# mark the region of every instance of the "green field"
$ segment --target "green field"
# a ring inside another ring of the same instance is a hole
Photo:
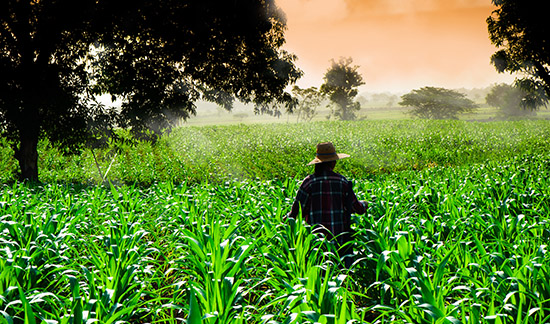
[[[86,149],[80,156],[66,156],[42,141],[40,151],[41,185],[25,185],[14,182],[15,164],[7,147],[0,152],[2,185],[0,191],[0,323],[165,323],[343,323],[550,323],[550,255],[547,243],[550,238],[550,123],[546,121],[493,122],[437,121],[397,121],[384,121],[293,123],[178,128],[154,145],[142,143],[135,147],[120,145],[92,152]],[[369,201],[367,214],[354,217],[356,263],[349,269],[344,269],[332,246],[299,220],[285,219],[302,177],[312,170],[303,165],[313,158],[316,142],[332,140],[339,151],[351,154],[351,158],[339,162],[337,170],[353,180],[358,199]]]
[[[332,141],[338,150],[353,155],[349,159],[336,166],[347,177],[360,179],[383,173],[407,170],[418,170],[435,166],[459,166],[488,161],[498,161],[523,155],[544,154],[550,151],[550,122],[543,120],[534,121],[490,122],[404,120],[371,121],[367,120],[355,122],[326,122],[267,124],[244,124],[221,126],[189,126],[177,128],[154,145],[144,142],[134,146],[116,143],[105,149],[85,150],[78,156],[66,156],[58,149],[45,142],[40,142],[39,155],[39,177],[45,183],[65,183],[94,184],[101,183],[103,179],[118,184],[136,184],[148,186],[156,182],[208,182],[222,183],[227,180],[244,179],[271,179],[302,178],[312,170],[304,165],[314,157],[316,143],[324,141]],[[17,164],[10,149],[0,146],[0,182],[9,182],[16,179]]]

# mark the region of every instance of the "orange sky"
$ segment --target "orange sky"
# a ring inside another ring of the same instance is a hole
[[[466,88],[485,87],[497,82],[512,82],[514,77],[507,74],[498,74],[490,63],[490,56],[497,50],[488,39],[486,19],[494,9],[490,0],[275,0],[287,15],[286,49],[298,56],[297,65],[306,73],[297,83],[300,87],[319,86],[332,58],[352,57],[366,83],[359,91],[386,91],[405,92],[425,86],[435,86],[449,88]]]

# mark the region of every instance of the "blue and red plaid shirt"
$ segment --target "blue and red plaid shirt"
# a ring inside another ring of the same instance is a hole
[[[289,217],[297,217],[301,206],[302,215],[307,223],[313,226],[320,225],[329,231],[320,230],[326,234],[336,236],[339,243],[342,244],[349,240],[351,233],[351,213],[362,214],[366,213],[366,208],[357,198],[352,188],[352,182],[348,180],[343,176],[332,171],[326,171],[318,175],[313,174],[306,177],[298,190],[291,212]]]

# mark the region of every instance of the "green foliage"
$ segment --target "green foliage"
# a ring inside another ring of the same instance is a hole
[[[406,171],[353,181],[358,198],[368,202],[367,214],[354,217],[356,261],[350,269],[343,268],[333,246],[300,219],[285,219],[300,183],[293,179],[265,181],[230,181],[220,184],[157,183],[147,188],[109,185],[89,186],[48,184],[40,186],[20,184],[0,186],[0,311],[2,321],[9,323],[149,322],[230,323],[470,323],[546,323],[550,318],[550,256],[547,243],[550,238],[550,179],[550,154],[537,154],[456,168],[435,167],[420,171]]]
[[[328,97],[335,107],[331,113],[340,120],[352,120],[356,119],[355,111],[360,110],[360,104],[354,100],[358,93],[357,88],[365,83],[358,70],[360,66],[352,65],[352,58],[341,58],[338,62],[331,60],[331,66],[326,72],[324,76],[324,82],[320,88],[320,92]]]
[[[312,168],[304,165],[314,157],[316,143],[331,140],[339,151],[350,154],[351,158],[337,163],[336,168],[345,175],[355,178],[367,178],[374,175],[403,170],[418,170],[435,166],[459,166],[488,161],[499,161],[521,154],[546,154],[550,149],[550,125],[545,121],[506,121],[486,123],[443,120],[400,120],[396,121],[358,121],[354,122],[334,121],[327,122],[193,127],[180,127],[162,137],[155,143],[137,141],[134,146],[128,142],[111,142],[106,148],[86,149],[78,156],[64,155],[62,150],[45,141],[40,143],[40,177],[46,182],[55,182],[92,184],[107,181],[122,184],[137,184],[148,186],[156,182],[192,183],[208,181],[218,183],[233,179],[270,179],[301,178],[312,172]],[[8,146],[0,150],[0,158],[6,161],[4,173],[0,173],[0,177],[4,182],[16,180],[16,163]]]
[[[366,220],[363,234],[374,243],[366,245],[364,254],[379,256],[371,259],[376,265],[375,269],[366,269],[376,281],[370,289],[375,288],[385,300],[379,311],[386,314],[402,314],[401,318],[419,322],[488,323],[498,318],[505,322],[535,323],[548,320],[549,309],[540,304],[540,300],[547,300],[546,271],[538,266],[549,261],[544,241],[548,239],[547,221],[542,201],[547,191],[539,182],[549,171],[546,157],[516,158],[510,163],[489,163],[462,169],[433,169],[419,176],[408,172],[402,173],[398,180],[392,177],[377,190],[371,190],[371,196],[381,200],[371,218]],[[529,287],[541,287],[540,293],[533,293]],[[533,279],[540,283],[532,284]]]
[[[414,90],[409,93],[402,96],[399,105],[413,107],[410,113],[413,116],[423,119],[458,119],[458,115],[464,113],[471,112],[476,108],[476,104],[472,100],[468,99],[465,95],[454,90],[434,87],[425,87]]]
[[[389,122],[327,122],[323,123],[226,127],[183,127],[160,139],[156,144],[139,141],[135,147],[120,141],[103,150],[85,151],[78,160],[64,155],[46,141],[40,144],[44,178],[99,183],[111,167],[106,179],[120,181],[120,185],[45,184],[38,187],[22,184],[0,185],[0,315],[5,322],[40,322],[75,323],[87,322],[290,323],[483,323],[508,322],[532,324],[550,321],[550,256],[548,252],[550,203],[550,157],[547,121],[480,123],[429,120]],[[356,263],[346,270],[331,244],[317,234],[300,219],[284,219],[299,186],[299,178],[312,170],[304,166],[314,153],[315,142],[332,139],[339,150],[353,156],[337,165],[341,172],[353,179],[358,198],[368,202],[367,215],[354,216]],[[102,172],[95,167],[94,154]],[[123,182],[148,186],[127,185]]]
[[[549,72],[550,62],[550,53],[548,49],[548,26],[546,22],[548,18],[545,3],[538,1],[504,0],[492,0],[496,8],[487,19],[490,41],[500,49],[492,55],[491,60],[497,71],[524,74],[525,77],[516,81],[516,85],[531,94],[525,98],[534,106],[540,105],[541,101],[547,103],[550,96],[550,76]]]
[[[13,151],[5,139],[0,137],[0,183],[4,183],[8,181],[13,180],[12,178],[17,171],[17,163],[13,156]]]

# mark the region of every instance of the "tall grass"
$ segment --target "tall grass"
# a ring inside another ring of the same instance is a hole
[[[456,168],[435,167],[419,171],[403,171],[354,181],[358,198],[369,201],[368,214],[354,218],[356,262],[349,270],[345,268],[330,244],[299,219],[284,219],[300,182],[294,179],[233,181],[196,184],[164,182],[145,188],[133,185],[105,185],[93,186],[46,184],[39,186],[1,185],[0,195],[0,323],[89,323],[93,322],[172,323],[379,323],[542,323],[550,321],[550,259],[547,243],[550,238],[549,155],[532,155]]]

